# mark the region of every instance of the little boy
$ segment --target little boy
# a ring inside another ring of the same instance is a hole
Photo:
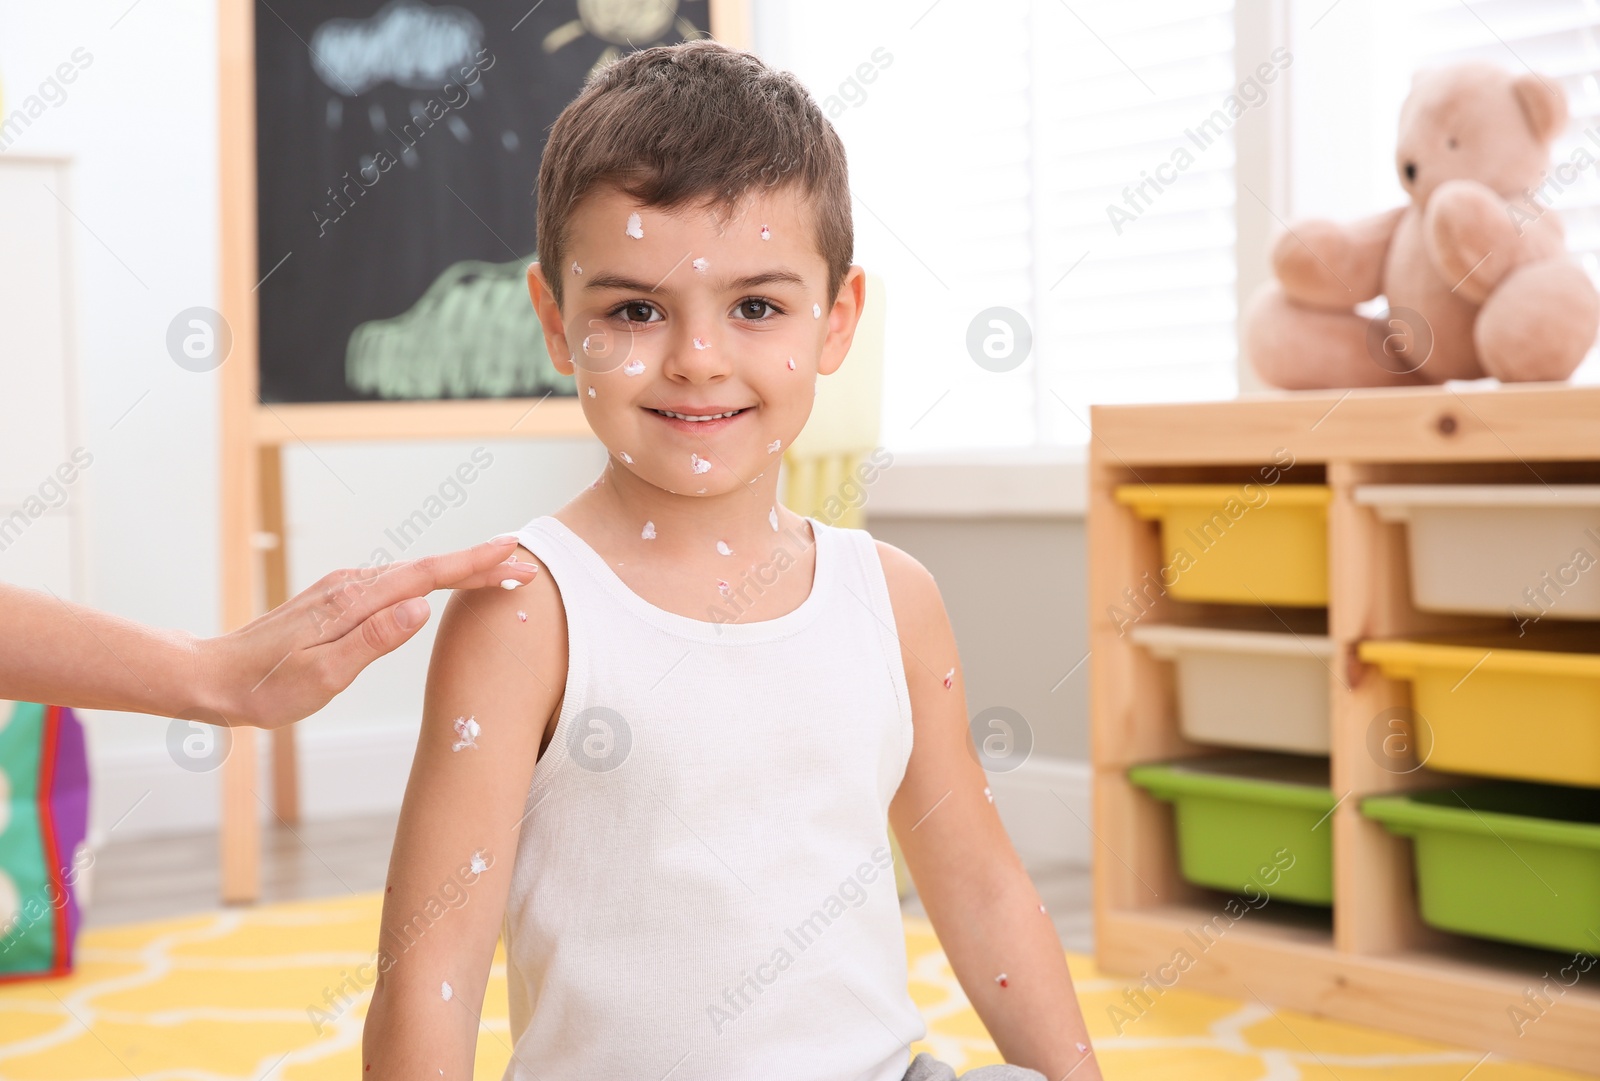
[[[506,1081],[824,1081],[955,1077],[949,1066],[907,1048],[927,1031],[912,1000],[887,832],[890,826],[959,981],[1008,1063],[967,1077],[1100,1079],[1056,932],[999,821],[969,736],[957,646],[935,582],[920,562],[865,533],[794,514],[776,503],[779,460],[811,412],[817,378],[840,368],[863,307],[864,276],[852,262],[851,202],[843,144],[800,83],[753,57],[705,40],[631,53],[599,72],[553,124],[539,174],[538,255],[528,282],[552,359],[575,379],[587,420],[609,453],[603,475],[556,512],[521,529],[521,557],[542,569],[525,587],[456,592],[441,620],[383,908],[380,972],[364,1030],[364,1077],[470,1078],[496,936],[505,939],[512,1050]]]

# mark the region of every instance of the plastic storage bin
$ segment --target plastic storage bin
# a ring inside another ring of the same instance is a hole
[[[1431,768],[1468,774],[1600,787],[1600,654],[1567,650],[1515,648],[1489,638],[1452,641],[1364,641],[1357,647],[1360,659],[1376,664],[1387,676],[1412,682],[1418,760]]]
[[[1445,930],[1532,946],[1594,954],[1600,943],[1600,791],[1503,782],[1484,785],[1363,799],[1360,810],[1398,835],[1413,838],[1421,916],[1426,923]]]
[[[1174,803],[1182,876],[1196,884],[1240,893],[1252,890],[1280,899],[1328,907],[1333,901],[1331,824],[1326,820],[1337,802],[1329,786],[1328,759],[1258,753],[1135,766],[1128,771],[1129,779],[1156,797]]]
[[[1139,624],[1129,634],[1155,656],[1175,663],[1180,729],[1186,737],[1197,741],[1309,754],[1329,753],[1330,662],[1334,645],[1328,636],[1173,625]]]
[[[1324,485],[1251,484],[1136,484],[1117,486],[1113,496],[1143,518],[1159,521],[1163,552],[1160,586],[1180,600],[1315,607],[1328,603],[1327,510],[1331,491]]]
[[[1564,619],[1600,619],[1600,485],[1374,485],[1355,488],[1355,502],[1372,506],[1383,520],[1407,523],[1413,603],[1417,608],[1434,611]]]

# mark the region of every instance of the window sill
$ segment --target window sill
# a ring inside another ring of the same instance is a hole
[[[1087,450],[1080,446],[939,452],[895,452],[892,463],[880,472],[872,485],[866,508],[870,518],[963,518],[1004,517],[1077,518],[1085,514]]]

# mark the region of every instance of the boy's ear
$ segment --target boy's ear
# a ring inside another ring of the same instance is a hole
[[[858,265],[851,265],[831,308],[827,313],[829,327],[819,359],[818,375],[828,375],[838,370],[849,351],[857,327],[864,308],[866,287],[864,269]]]
[[[569,358],[572,352],[568,347],[560,310],[554,299],[539,263],[535,261],[527,267],[527,285],[531,301],[535,309],[553,366],[561,375],[573,375],[575,365]]]

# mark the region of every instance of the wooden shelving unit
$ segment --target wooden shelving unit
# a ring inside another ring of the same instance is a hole
[[[1600,483],[1600,388],[1543,384],[1482,389],[1418,388],[1301,393],[1210,403],[1093,408],[1089,487],[1092,757],[1094,766],[1095,908],[1098,963],[1108,973],[1127,974],[1132,987],[1185,951],[1193,961],[1176,985],[1600,1075],[1600,965],[1592,969],[1519,1032],[1513,1016],[1571,956],[1481,942],[1432,930],[1417,915],[1411,844],[1359,814],[1361,797],[1455,780],[1428,770],[1402,773],[1369,752],[1369,726],[1382,711],[1409,706],[1409,689],[1355,658],[1359,641],[1436,630],[1505,629],[1511,621],[1421,613],[1411,606],[1404,528],[1353,502],[1352,489],[1364,483]],[[1220,912],[1227,897],[1189,884],[1178,873],[1171,807],[1127,781],[1130,765],[1216,753],[1225,749],[1187,741],[1176,727],[1172,665],[1153,658],[1118,629],[1132,590],[1148,621],[1203,621],[1220,613],[1161,593],[1159,528],[1113,500],[1112,491],[1122,483],[1241,483],[1286,451],[1294,460],[1280,482],[1330,485],[1328,630],[1337,650],[1330,668],[1332,789],[1341,800],[1332,816],[1335,900],[1330,914],[1272,903],[1243,918],[1201,950],[1191,932]]]

